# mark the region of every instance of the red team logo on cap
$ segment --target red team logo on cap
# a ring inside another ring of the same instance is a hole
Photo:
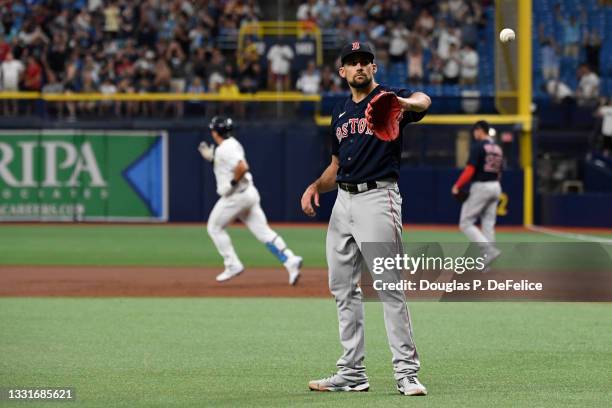
[[[356,50],[360,48],[360,43],[358,42],[353,42],[352,45],[352,50]]]

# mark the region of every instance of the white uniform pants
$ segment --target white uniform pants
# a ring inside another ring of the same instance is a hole
[[[236,253],[233,247],[230,237],[226,231],[226,227],[237,219],[241,219],[258,240],[264,244],[272,241],[278,236],[269,226],[265,215],[260,205],[260,196],[255,186],[250,185],[243,192],[236,192],[228,196],[221,197],[215,205],[209,217],[207,228],[209,235],[213,241],[218,251],[223,256],[225,268],[233,271],[243,269],[243,266]]]

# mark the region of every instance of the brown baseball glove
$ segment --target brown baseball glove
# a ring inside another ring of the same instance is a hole
[[[469,196],[469,192],[468,192],[464,190],[459,190],[457,194],[453,194],[453,196],[458,202],[462,203],[467,200],[467,199]]]
[[[399,124],[403,116],[403,111],[396,95],[391,92],[381,92],[370,101],[366,109],[366,121],[368,126],[372,131],[376,137],[384,141],[393,141],[399,137]]]

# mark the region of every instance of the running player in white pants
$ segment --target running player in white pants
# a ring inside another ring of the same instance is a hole
[[[210,236],[224,260],[225,270],[215,278],[221,283],[242,273],[244,268],[233,247],[230,237],[226,231],[226,227],[234,221],[239,218],[260,242],[264,243],[271,253],[279,259],[288,271],[290,285],[295,285],[299,279],[302,258],[294,254],[287,246],[282,237],[272,230],[269,226],[265,215],[260,205],[260,196],[253,183],[242,145],[232,136],[233,124],[233,119],[215,116],[211,121],[209,125],[213,139],[218,146],[210,145],[205,142],[201,143],[198,148],[203,158],[213,163],[217,187],[217,192],[221,197],[215,205],[209,217],[207,230]]]
[[[462,205],[460,220],[460,228],[470,241],[478,245],[482,254],[487,258],[485,262],[489,264],[502,253],[495,246],[495,228],[497,206],[501,192],[500,180],[503,162],[503,151],[491,138],[489,134],[490,126],[486,121],[479,121],[473,126],[472,131],[475,141],[472,146],[466,167],[460,177],[453,186],[451,191],[453,195],[457,195],[463,186],[472,181],[467,200]],[[475,224],[480,218],[481,229],[477,228]]]

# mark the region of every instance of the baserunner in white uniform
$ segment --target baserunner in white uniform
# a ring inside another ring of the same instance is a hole
[[[229,118],[216,116],[211,121],[209,125],[213,139],[217,146],[211,145],[202,141],[198,149],[203,158],[213,163],[218,193],[220,197],[209,216],[207,230],[217,249],[224,259],[225,270],[215,278],[219,282],[226,281],[238,275],[244,271],[244,267],[237,255],[232,244],[231,239],[226,230],[227,226],[239,218],[260,242],[264,243],[269,250],[285,267],[289,275],[289,285],[296,285],[300,276],[300,268],[302,264],[302,258],[294,254],[287,246],[283,238],[270,228],[265,215],[260,205],[260,198],[259,193],[253,183],[253,178],[249,170],[243,147],[233,136],[233,120]]]
[[[470,150],[470,154],[465,169],[452,188],[452,194],[457,195],[464,185],[472,181],[468,196],[462,206],[460,220],[460,228],[470,241],[478,245],[482,254],[486,257],[486,265],[494,261],[501,253],[495,246],[495,229],[497,206],[501,192],[500,180],[503,162],[503,151],[492,139],[489,134],[490,126],[486,121],[479,121],[473,126],[472,131],[475,140]],[[480,219],[481,230],[474,224]]]

